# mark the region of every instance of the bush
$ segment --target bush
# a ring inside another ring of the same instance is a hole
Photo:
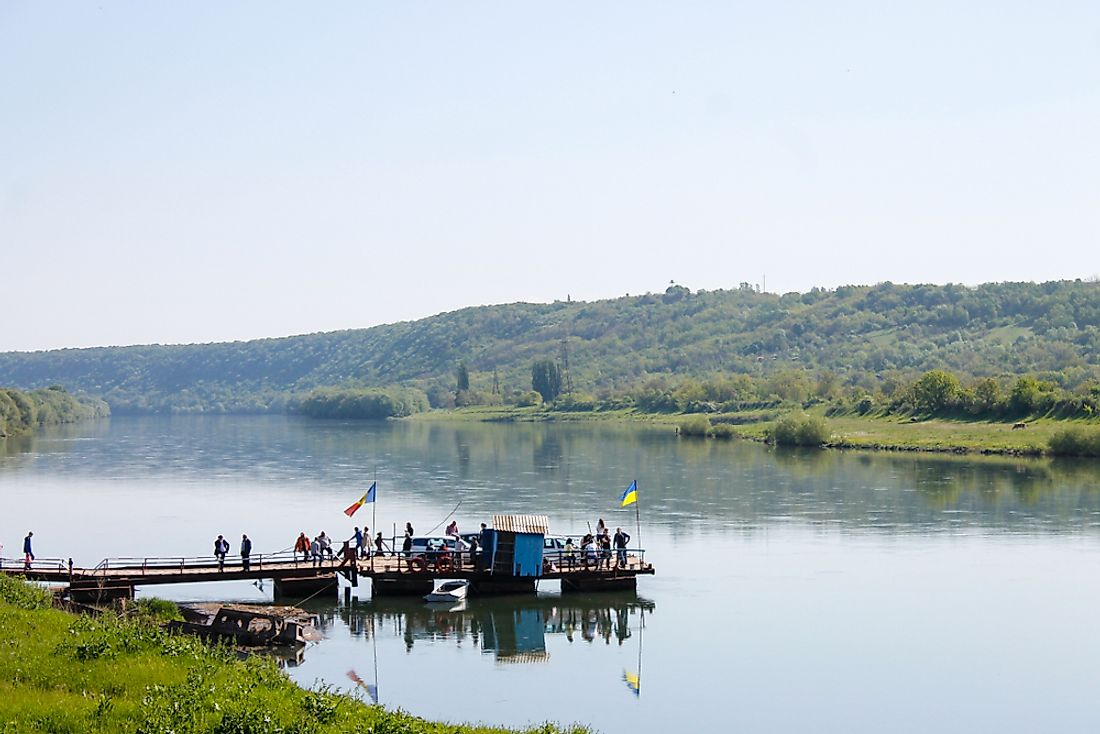
[[[572,392],[559,395],[553,404],[553,408],[557,410],[571,412],[589,412],[597,409],[597,401],[594,396],[579,392]]]
[[[531,390],[519,394],[516,400],[516,407],[530,407],[542,404],[542,397],[537,391]]]
[[[732,425],[727,423],[719,423],[713,425],[711,428],[710,435],[719,439],[730,439],[736,437],[737,434]]]
[[[1074,426],[1062,429],[1055,433],[1049,440],[1048,447],[1049,453],[1056,456],[1071,456],[1100,457],[1100,429],[1087,430],[1081,427]]]
[[[711,429],[710,419],[702,415],[693,415],[681,421],[678,427],[678,431],[681,436],[706,437]]]
[[[828,441],[831,433],[825,420],[821,417],[811,416],[801,413],[792,413],[777,421],[774,427],[769,431],[768,440],[776,445],[799,446],[819,446]]]
[[[49,608],[52,604],[52,598],[48,590],[41,587],[10,576],[6,574],[0,574],[0,601],[5,602],[19,608],[29,610]]]
[[[183,618],[178,606],[173,602],[153,597],[144,597],[136,600],[134,604],[134,609],[137,616],[159,621],[174,620],[182,620]]]

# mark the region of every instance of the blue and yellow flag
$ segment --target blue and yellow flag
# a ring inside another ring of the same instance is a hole
[[[640,675],[636,673],[631,673],[625,670],[624,669],[623,680],[631,691],[633,692],[635,696],[640,696]]]
[[[620,507],[625,507],[637,502],[637,482],[635,479],[623,493],[620,499]]]

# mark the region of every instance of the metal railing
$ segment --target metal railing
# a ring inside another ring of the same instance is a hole
[[[23,558],[0,558],[0,571],[11,572],[16,572],[25,570],[40,571],[52,571],[65,572],[70,570],[71,566],[71,559],[53,558],[35,558],[28,566]]]
[[[549,562],[559,571],[576,570],[612,570],[622,567],[630,569],[632,560],[636,560],[641,566],[645,566],[645,548],[620,548],[603,549],[597,548],[593,551],[588,551],[578,546],[571,551],[563,549],[545,549],[543,553],[544,563]],[[626,565],[619,564],[621,557],[626,559]]]
[[[224,569],[243,570],[245,560],[239,555],[231,555],[227,554],[224,561],[215,556],[173,557],[115,557],[103,559],[91,571],[96,574],[105,575],[109,572],[136,572],[144,576],[151,571],[174,571],[182,574],[191,571],[215,569]],[[327,554],[318,558],[310,557],[300,552],[282,551],[274,553],[251,554],[248,558],[249,570],[261,570],[266,566],[290,564],[297,566],[306,566],[337,565],[341,559],[335,554]]]

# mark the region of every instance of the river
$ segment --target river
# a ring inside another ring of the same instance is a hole
[[[546,721],[584,723],[606,733],[679,731],[688,726],[722,730],[867,732],[1093,730],[1100,722],[1100,637],[1093,632],[1100,603],[1100,470],[1095,462],[778,450],[748,443],[679,439],[666,429],[612,425],[471,424],[442,422],[342,423],[283,417],[123,417],[0,441],[0,539],[9,558],[32,529],[38,556],[72,557],[77,565],[95,565],[102,557],[209,555],[217,533],[233,540],[248,532],[257,553],[283,550],[302,531],[348,537],[354,524],[376,525],[388,536],[408,521],[425,534],[453,511],[463,532],[503,513],[548,514],[553,533],[576,535],[601,518],[632,533],[658,572],[639,580],[637,594],[560,595],[554,583],[543,584],[537,597],[471,600],[459,611],[434,610],[415,600],[372,602],[367,583],[351,599],[308,602],[321,617],[325,636],[285,668],[299,684],[332,686],[427,718],[521,726]],[[147,593],[177,600],[271,600],[270,587],[232,583],[150,588]],[[342,512],[377,479],[379,500],[349,519]],[[639,482],[639,511],[617,508],[617,498],[634,478]]]

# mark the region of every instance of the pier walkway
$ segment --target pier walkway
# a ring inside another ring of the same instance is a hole
[[[132,598],[135,588],[155,585],[240,580],[273,580],[276,597],[294,597],[337,592],[339,574],[355,587],[363,577],[371,580],[373,596],[423,595],[431,591],[437,578],[470,580],[472,594],[534,593],[537,580],[561,580],[562,592],[635,589],[637,576],[655,574],[652,565],[645,562],[643,549],[629,549],[627,563],[619,569],[614,563],[586,566],[579,550],[573,560],[560,553],[545,554],[541,576],[502,575],[470,564],[467,554],[464,564],[431,563],[398,555],[375,556],[369,559],[345,560],[338,557],[326,558],[319,563],[303,559],[300,553],[254,554],[246,571],[239,557],[227,557],[223,566],[213,557],[108,558],[91,568],[75,567],[70,559],[38,558],[26,569],[22,559],[0,558],[0,572],[49,583],[67,585],[69,596],[78,601],[98,601],[114,598]]]

